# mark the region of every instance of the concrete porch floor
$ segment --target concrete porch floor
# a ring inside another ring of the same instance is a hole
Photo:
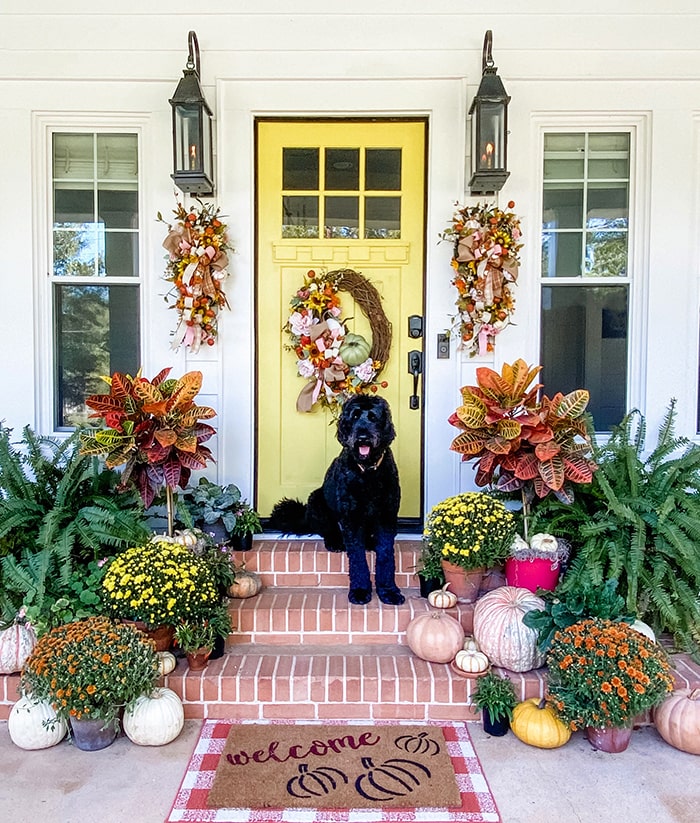
[[[524,745],[509,732],[505,738],[489,738],[478,723],[469,723],[470,733],[504,823],[694,823],[700,819],[700,757],[682,753],[666,744],[651,725],[635,731],[628,751],[614,756],[594,751],[579,732],[560,750],[540,750]],[[26,752],[12,745],[5,722],[0,724],[0,820],[20,823],[162,823],[168,815],[202,725],[200,720],[188,720],[180,737],[168,746],[157,748],[135,746],[124,736],[104,751],[82,752],[65,741],[49,750]]]

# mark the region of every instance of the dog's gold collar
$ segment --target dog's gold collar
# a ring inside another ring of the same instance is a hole
[[[381,464],[384,458],[386,452],[382,452],[382,453],[377,462],[370,466],[366,466],[356,461],[356,463],[360,471],[363,473],[369,470],[376,470]]]

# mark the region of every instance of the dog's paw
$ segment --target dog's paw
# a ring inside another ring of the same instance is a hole
[[[393,588],[391,589],[377,589],[377,595],[382,602],[389,605],[400,605],[405,602],[405,598],[398,588]]]
[[[354,588],[349,590],[348,599],[352,603],[358,605],[364,605],[370,602],[372,597],[372,593],[371,589],[361,588]]]

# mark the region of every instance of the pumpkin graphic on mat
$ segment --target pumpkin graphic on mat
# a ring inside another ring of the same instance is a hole
[[[364,798],[375,801],[390,801],[407,795],[414,791],[420,784],[424,776],[431,777],[431,772],[427,767],[415,761],[401,758],[392,758],[379,765],[375,766],[371,758],[361,758],[362,765],[367,771],[359,775],[355,782],[356,791]]]
[[[287,784],[287,793],[294,797],[301,798],[321,797],[329,794],[338,787],[338,781],[348,784],[348,778],[343,772],[332,767],[321,766],[310,771],[307,764],[301,763],[298,768],[299,774],[289,780]]]
[[[394,744],[396,747],[410,754],[420,754],[434,756],[440,752],[440,746],[438,742],[429,736],[427,732],[421,732],[417,735],[402,735],[395,739]]]

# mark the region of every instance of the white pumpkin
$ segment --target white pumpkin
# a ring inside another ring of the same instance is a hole
[[[546,533],[540,533],[533,535],[530,539],[530,547],[535,550],[543,552],[548,552],[555,554],[558,549],[558,542],[557,538],[550,534]]]
[[[654,632],[652,628],[646,623],[638,619],[637,619],[631,624],[631,628],[645,636],[649,639],[654,643],[656,642],[656,637]]]
[[[472,637],[468,636],[469,637],[465,637],[463,648],[466,651],[471,651],[473,652],[480,651],[480,648],[476,640]]]
[[[26,696],[22,696],[12,707],[8,720],[8,730],[12,742],[19,747],[26,750],[37,750],[51,747],[59,743],[67,735],[67,725],[65,721],[57,718],[54,709],[48,701],[35,702]]]
[[[124,732],[133,743],[144,746],[159,746],[168,744],[176,738],[182,730],[184,723],[184,711],[182,702],[175,692],[167,688],[157,688],[149,695],[143,695],[124,711],[123,722]]]
[[[545,656],[537,647],[537,631],[526,626],[522,621],[523,615],[534,609],[543,610],[545,606],[544,601],[526,588],[507,586],[503,586],[493,590],[485,595],[476,603],[473,616],[473,631],[480,648],[494,665],[516,672],[525,672],[542,666]]]
[[[171,652],[165,651],[157,652],[159,672],[162,677],[170,673],[176,668],[177,662],[175,657]]]
[[[446,591],[450,583],[446,583],[441,589],[435,590],[428,594],[428,601],[433,607],[446,609],[454,607],[457,603],[458,597],[452,592]]]
[[[29,623],[16,622],[0,632],[0,674],[9,674],[21,671],[24,665],[31,654],[37,641],[36,633]]]
[[[479,651],[472,651],[462,650],[457,653],[454,662],[456,667],[463,671],[471,673],[479,673],[487,670],[489,666],[489,661],[486,655]]]

